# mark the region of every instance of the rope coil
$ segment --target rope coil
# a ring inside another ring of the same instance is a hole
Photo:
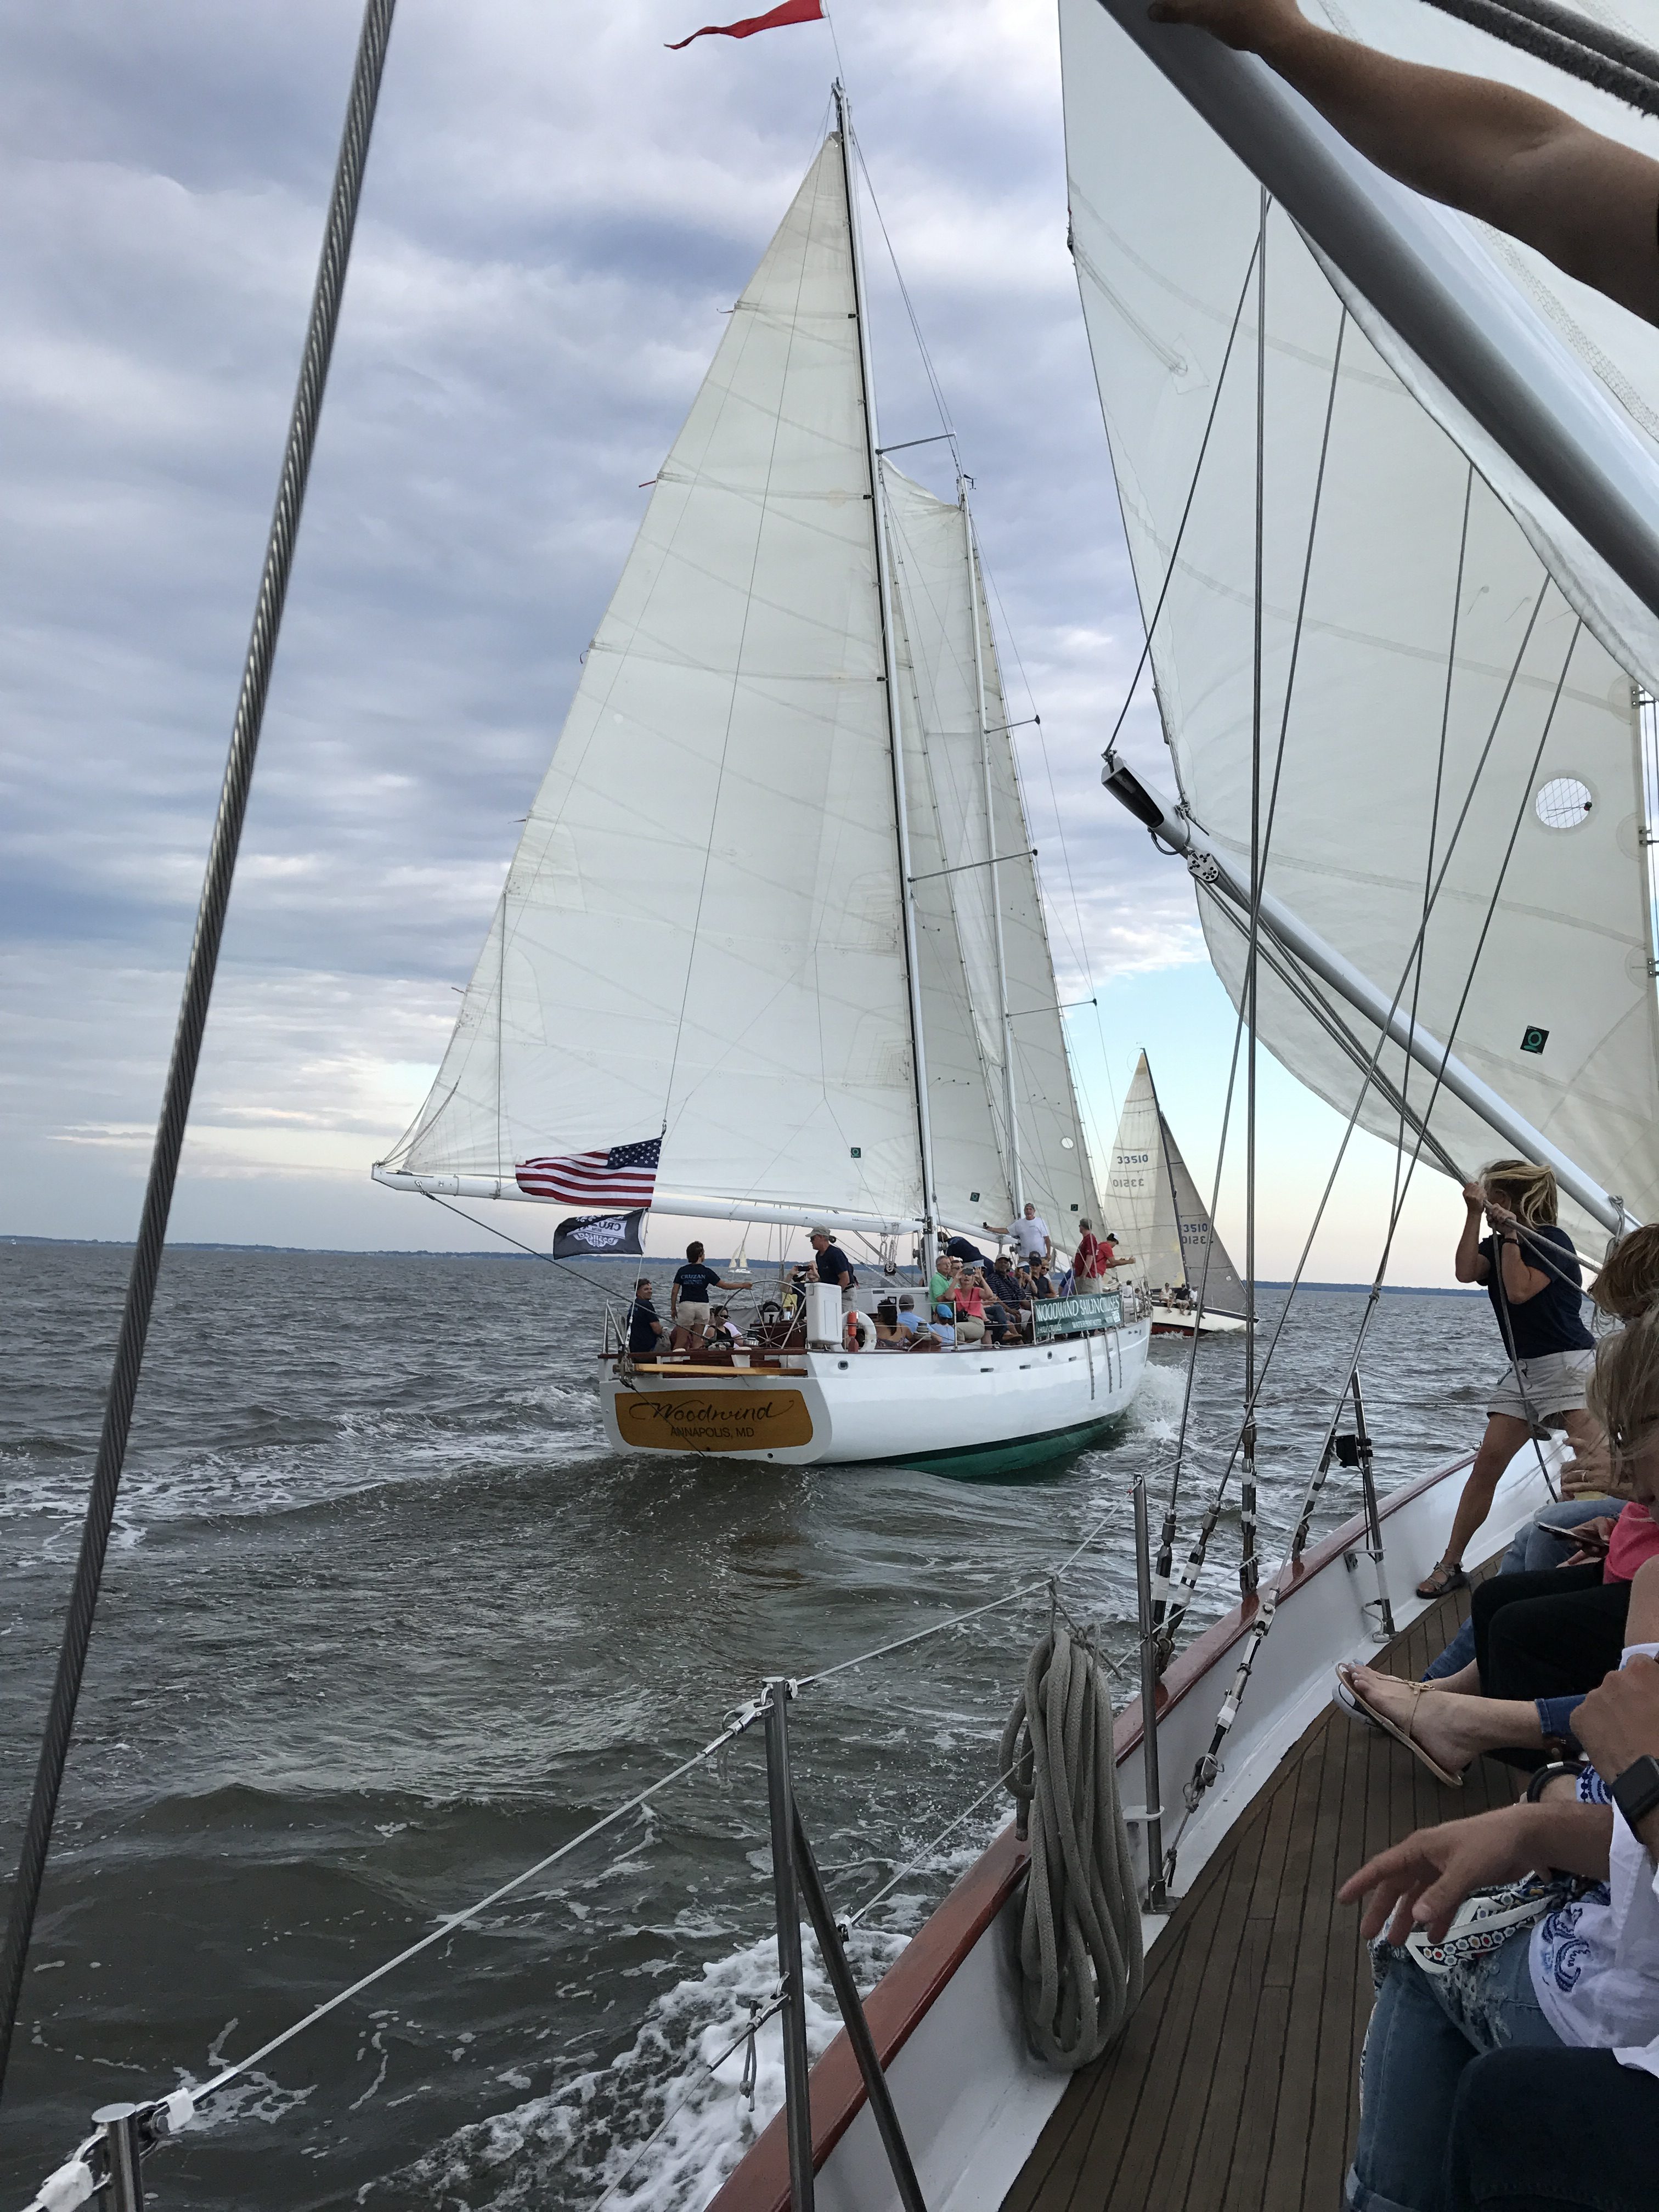
[[[1017,1830],[1030,1841],[1030,1865],[1019,1935],[1023,2014],[1031,2046],[1048,2064],[1071,2071],[1092,2062],[1119,2036],[1139,2002],[1145,1974],[1136,1875],[1118,1793],[1109,1697],[1091,1645],[1058,1620],[1032,1650],[1024,1684],[1003,1735],[999,1760],[1018,1807]]]

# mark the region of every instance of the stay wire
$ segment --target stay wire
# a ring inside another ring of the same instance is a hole
[[[374,117],[396,0],[366,0],[303,351],[126,1292],[94,1473],[35,1778],[21,1844],[0,1969],[0,2093],[2,2090],[95,1613],[354,235]]]
[[[611,1310],[614,1295],[564,1261],[526,1243],[488,1221],[482,1220],[430,1191],[422,1189],[421,1194],[479,1231],[491,1235],[568,1275]]]

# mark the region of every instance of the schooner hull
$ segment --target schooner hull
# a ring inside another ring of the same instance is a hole
[[[610,1442],[623,1453],[708,1456],[789,1465],[896,1462],[966,1476],[1016,1473],[1085,1448],[1128,1407],[1145,1370],[1150,1332],[1144,1320],[1128,1326],[1046,1344],[981,1352],[972,1348],[930,1357],[811,1352],[786,1369],[642,1368],[625,1382],[607,1372],[599,1383],[601,1407]]]
[[[1190,1339],[1196,1328],[1200,1336],[1243,1334],[1247,1324],[1242,1317],[1234,1315],[1206,1312],[1200,1316],[1154,1303],[1149,1314],[1152,1335],[1174,1335]]]

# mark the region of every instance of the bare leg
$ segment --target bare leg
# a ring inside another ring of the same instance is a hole
[[[1495,1413],[1489,1415],[1487,1426],[1458,1504],[1449,1542],[1439,1568],[1462,1570],[1466,1548],[1487,1516],[1498,1480],[1516,1453],[1525,1445],[1531,1433],[1529,1424],[1517,1417]],[[1419,1595],[1431,1595],[1438,1593],[1429,1586],[1433,1577],[1419,1586]]]
[[[1366,1702],[1411,1734],[1433,1759],[1450,1773],[1457,1773],[1481,1752],[1508,1748],[1541,1749],[1543,1733],[1535,1705],[1529,1701],[1502,1700],[1446,1693],[1438,1688],[1425,1689],[1367,1668],[1354,1668],[1353,1685]],[[1656,1611],[1659,1611],[1659,1591],[1656,1591]]]

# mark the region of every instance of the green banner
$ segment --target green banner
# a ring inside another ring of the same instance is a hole
[[[1037,1299],[1033,1305],[1036,1340],[1121,1326],[1121,1292],[1114,1291],[1048,1300]]]

